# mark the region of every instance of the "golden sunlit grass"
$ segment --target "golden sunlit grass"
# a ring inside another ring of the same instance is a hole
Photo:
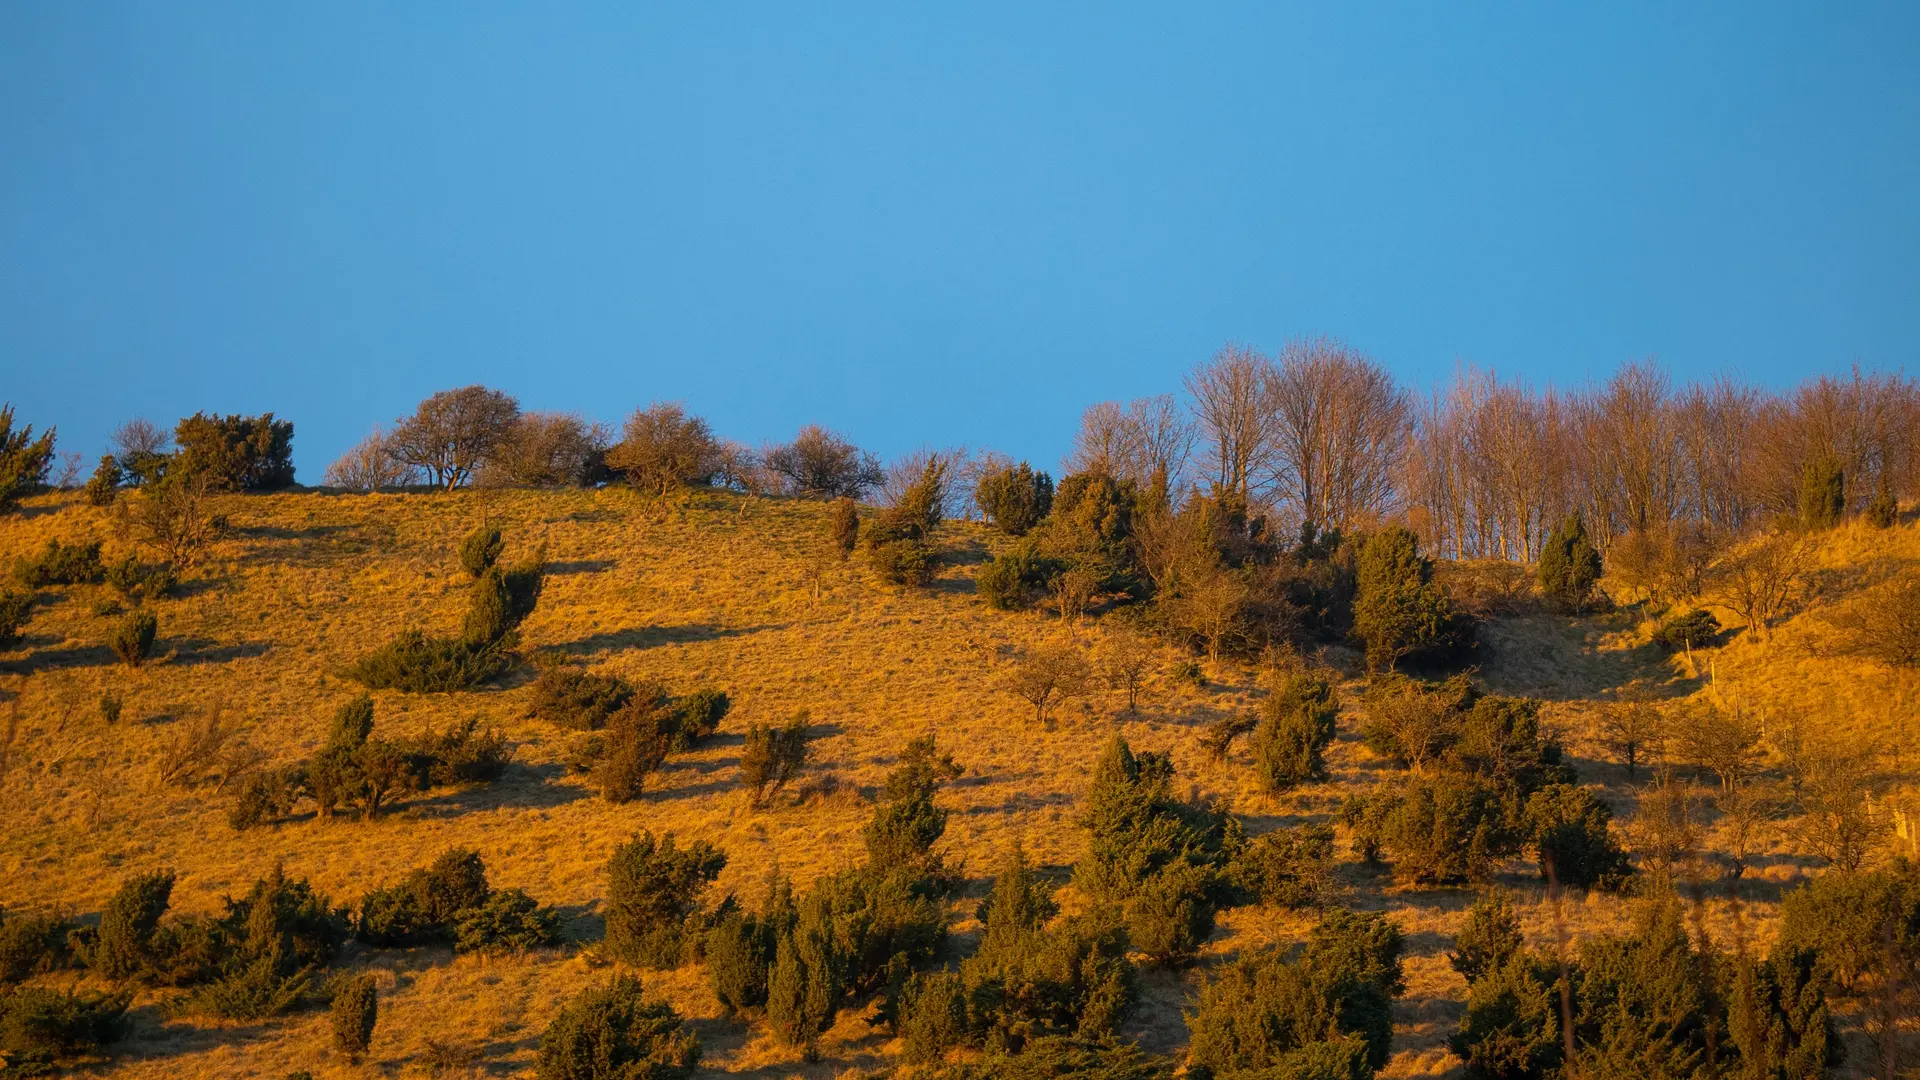
[[[967,770],[940,798],[952,813],[943,847],[976,882],[954,906],[960,932],[1000,854],[1017,839],[1036,863],[1064,870],[1085,848],[1076,810],[1098,749],[1117,729],[1138,747],[1172,752],[1180,786],[1246,816],[1251,831],[1334,816],[1341,798],[1380,777],[1384,768],[1358,741],[1359,671],[1344,650],[1332,650],[1348,681],[1331,782],[1276,800],[1257,791],[1242,751],[1216,764],[1199,747],[1206,723],[1258,699],[1253,670],[1228,663],[1200,690],[1153,679],[1136,716],[1108,690],[1069,702],[1050,730],[1032,724],[1030,706],[996,689],[1005,665],[1024,648],[1064,640],[1092,649],[1106,628],[988,610],[972,593],[971,573],[996,542],[980,526],[958,522],[942,530],[947,563],[931,590],[886,589],[856,564],[820,565],[821,504],[704,494],[665,514],[623,489],[581,492],[246,496],[225,500],[235,531],[189,579],[183,598],[158,602],[161,661],[129,671],[102,645],[122,606],[107,587],[45,589],[24,643],[0,662],[0,725],[14,724],[0,789],[0,901],[95,913],[126,874],[170,866],[179,873],[174,909],[209,912],[278,862],[344,903],[457,845],[481,851],[493,882],[563,907],[574,938],[597,939],[604,863],[613,846],[641,828],[711,841],[730,856],[717,888],[752,896],[774,867],[802,883],[861,859],[870,798],[906,739],[932,732]],[[540,546],[553,567],[522,648],[566,651],[601,672],[728,691],[735,707],[708,746],[672,759],[637,803],[609,805],[561,766],[570,733],[528,719],[525,667],[494,688],[454,695],[376,694],[378,730],[405,735],[479,715],[515,741],[513,765],[498,784],[428,792],[373,822],[304,820],[240,834],[225,823],[229,792],[159,785],[155,766],[162,745],[214,709],[245,724],[245,740],[282,764],[313,753],[334,708],[359,689],[338,674],[359,655],[409,624],[451,633],[466,603],[456,545],[483,520],[502,528],[513,555]],[[1596,708],[1633,681],[1667,685],[1671,693],[1720,693],[1912,748],[1912,681],[1823,649],[1819,606],[1886,562],[1920,559],[1920,539],[1911,525],[1886,534],[1843,528],[1821,550],[1822,595],[1764,645],[1740,639],[1702,659],[1717,687],[1645,645],[1648,627],[1631,611],[1586,620],[1538,615],[1489,625],[1478,663],[1495,690],[1545,697],[1582,770],[1623,814],[1630,805],[1623,771],[1600,758],[1590,735]],[[108,1071],[131,1076],[425,1073],[435,1045],[476,1055],[483,1075],[529,1070],[541,1031],[569,994],[599,977],[588,950],[572,947],[514,958],[452,958],[446,950],[350,951],[346,963],[381,969],[381,1020],[367,1064],[350,1066],[330,1050],[324,1013],[240,1026],[169,1018],[147,997]],[[1393,912],[1408,932],[1408,983],[1390,1076],[1441,1076],[1456,1066],[1444,1047],[1466,989],[1445,958],[1470,890],[1401,890],[1343,853],[1348,904]],[[699,967],[642,977],[697,1025],[714,1073],[827,1076],[893,1062],[886,1033],[845,1014],[814,1064],[723,1018]],[[800,789],[752,812],[736,784],[742,731],[806,709],[813,725],[813,758]],[[118,554],[106,513],[71,495],[45,495],[0,522],[0,552],[27,554],[48,540],[104,540]],[[1199,972],[1147,974],[1127,1034],[1162,1052],[1185,1042],[1180,1009]],[[1252,907],[1225,913],[1206,960],[1305,933],[1310,917]],[[1811,866],[1779,844],[1748,885],[1742,921],[1763,937],[1780,889]],[[1565,922],[1575,937],[1620,926],[1626,903],[1598,895],[1567,898]],[[1527,865],[1511,866],[1530,939],[1552,941],[1553,915]],[[99,718],[103,692],[125,701],[117,726]],[[1731,903],[1713,899],[1711,926],[1731,927]]]

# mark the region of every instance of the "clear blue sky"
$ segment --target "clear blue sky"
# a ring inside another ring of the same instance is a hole
[[[1568,384],[1651,354],[1682,376],[1731,370],[1774,386],[1852,363],[1920,370],[1920,4],[1143,5],[901,4],[80,3],[16,0],[0,6],[0,395],[91,457],[121,419],[272,410],[295,421],[298,473],[307,483],[364,431],[437,389],[479,380],[517,393],[527,407],[575,409],[611,421],[650,399],[682,399],[726,434],[756,442],[820,420],[885,453],[962,442],[1054,462],[1088,402],[1178,388],[1181,373],[1229,339],[1271,348],[1298,334],[1337,334],[1423,387],[1463,362]]]

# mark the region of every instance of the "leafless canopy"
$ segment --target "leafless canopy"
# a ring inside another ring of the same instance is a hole
[[[435,485],[450,490],[468,482],[479,467],[509,439],[521,415],[517,400],[504,393],[476,385],[437,393],[420,403],[414,415],[401,419],[389,437],[388,447],[397,461],[425,471]]]

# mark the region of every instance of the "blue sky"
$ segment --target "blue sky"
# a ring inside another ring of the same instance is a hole
[[[1332,5],[494,4],[18,3],[0,4],[0,394],[90,458],[122,419],[272,410],[295,421],[298,474],[310,483],[345,446],[434,390],[478,380],[516,393],[527,407],[575,409],[610,422],[651,399],[682,399],[726,434],[757,443],[819,420],[884,453],[963,443],[1054,462],[1089,402],[1177,389],[1182,372],[1228,340],[1270,348],[1307,333],[1340,336],[1422,388],[1466,363],[1564,385],[1603,375],[1622,360],[1653,355],[1681,377],[1730,371],[1773,386],[1849,365],[1920,369],[1920,4]]]

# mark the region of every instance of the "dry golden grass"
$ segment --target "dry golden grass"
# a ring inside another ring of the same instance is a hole
[[[1378,779],[1386,768],[1357,741],[1358,715],[1343,713],[1330,782],[1276,801],[1256,791],[1243,755],[1210,763],[1198,742],[1207,722],[1258,698],[1252,670],[1227,664],[1205,690],[1152,681],[1136,716],[1108,691],[1068,703],[1052,730],[1033,726],[1028,705],[996,690],[1002,667],[1023,648],[1060,640],[1093,648],[1105,628],[989,611],[972,593],[971,572],[995,543],[981,527],[959,522],[943,530],[949,563],[928,591],[887,590],[858,567],[834,563],[816,583],[820,504],[703,494],[665,516],[626,491],[252,496],[225,500],[236,532],[190,580],[185,597],[159,603],[162,662],[128,671],[104,647],[113,595],[102,586],[46,590],[25,644],[0,660],[0,726],[17,721],[0,790],[0,901],[95,912],[126,874],[169,866],[180,873],[174,909],[206,912],[279,862],[343,903],[458,844],[481,851],[493,882],[563,907],[576,938],[597,938],[604,862],[613,846],[642,827],[712,841],[730,856],[718,888],[752,895],[771,867],[805,881],[860,859],[868,802],[906,738],[931,731],[967,770],[940,798],[953,811],[943,848],[979,880],[1016,839],[1039,864],[1066,868],[1085,848],[1076,809],[1098,749],[1116,729],[1139,747],[1172,751],[1181,784],[1246,816],[1251,831],[1332,816],[1342,796]],[[157,784],[156,759],[165,739],[214,708],[245,723],[245,739],[280,763],[312,753],[336,704],[358,690],[338,673],[358,655],[409,624],[450,632],[465,604],[455,547],[482,520],[501,527],[512,552],[543,545],[554,571],[524,632],[526,648],[569,651],[599,671],[729,691],[735,704],[717,739],[670,762],[640,802],[610,806],[560,766],[568,734],[526,718],[528,672],[479,693],[376,696],[379,727],[404,734],[478,715],[501,726],[517,745],[508,777],[494,785],[429,793],[370,823],[304,820],[239,834],[225,824],[226,794]],[[604,974],[571,948],[510,959],[454,958],[445,950],[351,951],[346,962],[381,969],[381,1021],[368,1063],[351,1067],[331,1052],[323,1013],[239,1026],[167,1018],[149,997],[136,1011],[134,1033],[100,1071],[129,1076],[425,1074],[431,1041],[478,1053],[482,1076],[529,1071],[540,1033],[567,995]],[[1767,646],[1737,640],[1714,655],[1715,689],[1643,644],[1648,630],[1632,613],[1582,620],[1537,616],[1490,625],[1479,664],[1492,687],[1549,698],[1583,771],[1623,813],[1630,804],[1623,776],[1587,739],[1597,705],[1637,679],[1680,693],[1733,693],[1852,731],[1913,739],[1912,716],[1890,707],[1913,683],[1818,650],[1817,610],[1797,615]],[[1390,1077],[1442,1076],[1458,1069],[1444,1048],[1466,988],[1445,960],[1469,890],[1405,890],[1352,861],[1341,867],[1349,904],[1393,912],[1408,932],[1408,979]],[[892,1062],[886,1034],[846,1014],[813,1064],[724,1019],[697,966],[643,978],[696,1024],[712,1073],[829,1076]],[[736,786],[741,731],[808,709],[815,753],[802,790],[752,812]],[[29,553],[48,539],[113,541],[107,515],[71,495],[49,495],[0,522],[0,553]],[[1186,1038],[1179,1010],[1207,963],[1192,972],[1147,974],[1128,1033],[1154,1050],[1176,1050]],[[1841,532],[1822,550],[1829,591],[1874,559],[1913,560],[1920,542],[1911,526],[1889,533]],[[1226,913],[1204,960],[1305,933],[1308,917],[1252,907]],[[1742,922],[1763,939],[1778,892],[1809,865],[1780,846],[1745,887]],[[1550,943],[1555,919],[1531,869],[1516,860],[1506,882],[1520,892],[1528,937]],[[1599,895],[1567,899],[1564,924],[1575,937],[1619,927],[1625,902]],[[95,704],[105,691],[126,701],[118,726],[106,728]],[[1337,649],[1349,706],[1359,703],[1358,670]],[[956,930],[966,931],[981,883],[955,903]],[[1715,898],[1709,924],[1727,933],[1735,912]]]

